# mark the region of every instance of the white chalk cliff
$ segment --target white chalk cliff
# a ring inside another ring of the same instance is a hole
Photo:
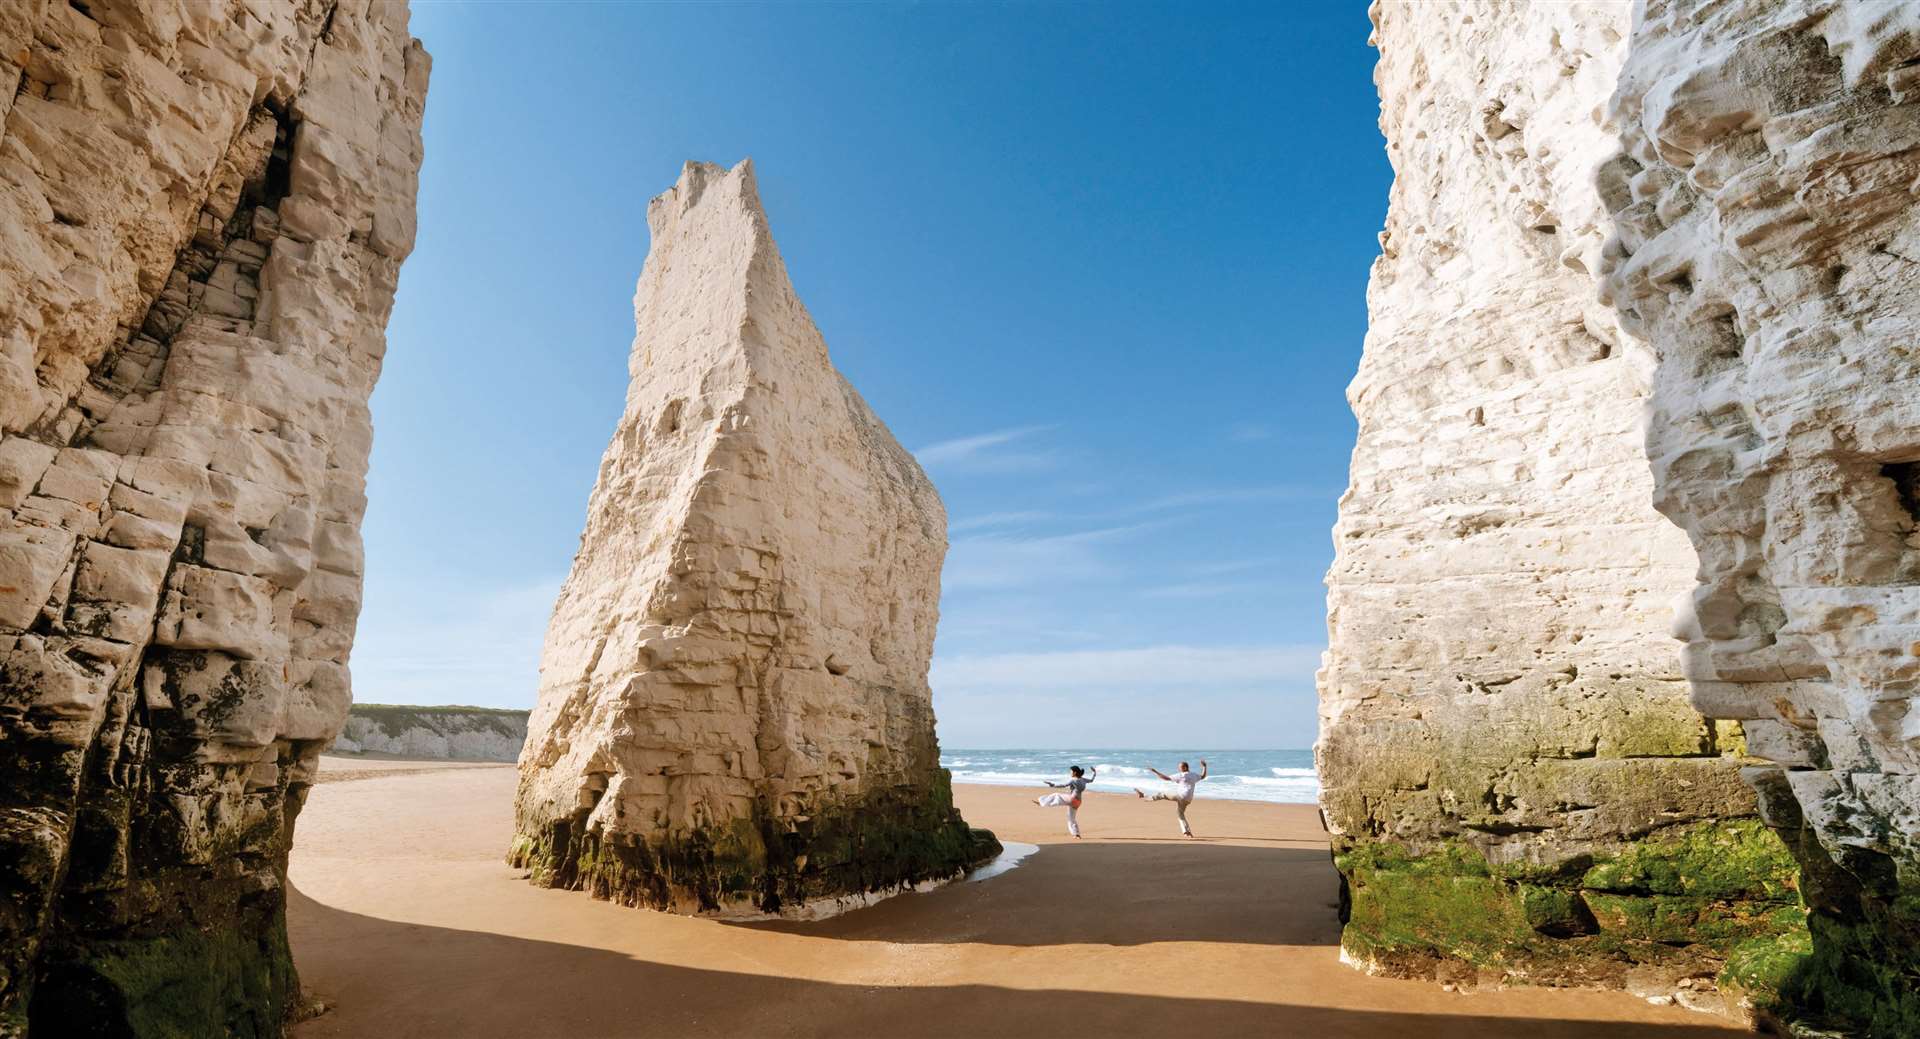
[[[1920,9],[1911,4],[1817,0],[1648,0],[1634,4],[1375,4],[1384,127],[1398,177],[1370,296],[1372,325],[1352,395],[1362,431],[1336,537],[1320,751],[1329,820],[1352,891],[1347,953],[1377,968],[1618,982],[1657,995],[1662,945],[1687,952],[1678,997],[1865,1035],[1920,1035],[1920,883],[1920,594],[1920,418],[1913,341],[1920,324]],[[1727,783],[1737,765],[1769,830],[1754,830],[1747,795]],[[1624,973],[1591,969],[1625,957]]]
[[[319,752],[344,721],[363,563],[359,533],[371,432],[367,403],[385,355],[384,325],[415,231],[413,206],[429,58],[408,33],[405,4],[221,0],[18,0],[0,4],[0,591],[0,1034],[207,1034],[278,1035],[295,985],[284,929],[285,852]]]
[[[1629,9],[1623,4],[1381,2],[1373,7],[1382,128],[1396,175],[1369,290],[1369,327],[1359,371],[1348,392],[1360,426],[1328,580],[1330,646],[1320,678],[1322,800],[1350,897],[1343,947],[1348,959],[1386,973],[1628,986],[1718,1009],[1727,1002],[1713,987],[1741,943],[1796,927],[1790,860],[1755,817],[1754,795],[1739,781],[1741,731],[1696,712],[1667,633],[1672,599],[1691,584],[1694,561],[1684,536],[1656,512],[1641,438],[1654,352],[1623,333],[1594,285],[1611,222],[1593,174],[1619,147],[1604,117],[1628,50]],[[1752,869],[1712,887],[1649,884],[1626,864],[1720,845],[1754,859]],[[1437,883],[1464,897],[1432,898]]]
[[[328,751],[337,754],[374,754],[416,759],[516,762],[525,742],[528,711],[470,707],[380,705],[356,703]]]
[[[1629,55],[1609,110],[1622,150],[1599,174],[1613,229],[1599,274],[1626,327],[1657,351],[1647,445],[1659,509],[1686,531],[1698,556],[1698,582],[1680,600],[1677,621],[1695,706],[1712,717],[1740,720],[1753,753],[1771,763],[1748,770],[1768,819],[1787,837],[1802,865],[1815,953],[1794,978],[1799,1009],[1875,1035],[1920,1035],[1920,712],[1920,404],[1920,7],[1910,3],[1733,0],[1722,4],[1652,3],[1637,11]]]

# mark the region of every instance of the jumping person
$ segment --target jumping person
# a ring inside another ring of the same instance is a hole
[[[1071,779],[1063,784],[1043,780],[1049,788],[1066,788],[1070,794],[1051,794],[1035,799],[1036,804],[1043,807],[1067,806],[1067,831],[1076,839],[1081,836],[1077,821],[1077,809],[1081,805],[1084,792],[1095,777],[1097,769],[1083,770],[1081,766],[1070,766]]]
[[[1171,792],[1159,792],[1149,795],[1136,788],[1135,795],[1150,801],[1169,800],[1174,801],[1182,834],[1190,839],[1194,836],[1187,819],[1186,810],[1194,798],[1197,783],[1207,778],[1209,766],[1205,760],[1201,758],[1202,772],[1198,774],[1191,773],[1187,761],[1179,763],[1179,772],[1171,776],[1149,766],[1149,771],[1165,781],[1174,784],[1178,788]]]

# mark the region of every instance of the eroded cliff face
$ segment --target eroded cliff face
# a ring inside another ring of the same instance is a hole
[[[0,3],[0,533],[0,1034],[206,1034],[277,1035],[295,982],[284,933],[284,857],[316,756],[343,721],[362,563],[358,528],[371,432],[366,403],[379,370],[398,269],[414,238],[413,198],[429,59],[407,33],[405,4],[215,0]]]
[[[339,754],[376,754],[423,759],[516,762],[524,745],[529,711],[450,706],[412,706],[355,703],[328,752]]]
[[[1711,717],[1739,719],[1764,765],[1748,770],[1769,822],[1782,829],[1804,871],[1815,953],[1788,978],[1796,1002],[1874,1035],[1920,1035],[1920,714],[1911,711],[1920,676],[1920,360],[1920,8],[1912,4],[1734,0],[1724,3],[1649,3],[1637,13],[1628,59],[1612,107],[1624,154],[1602,168],[1601,187],[1618,233],[1606,249],[1605,287],[1627,327],[1658,351],[1647,445],[1660,510],[1686,530],[1699,557],[1699,583],[1682,601],[1679,623],[1695,705]]]
[[[543,654],[541,688],[522,759],[514,863],[530,868],[535,883],[577,888],[626,904],[686,911],[814,912],[954,873],[998,849],[990,834],[968,829],[952,806],[948,775],[939,767],[928,680],[945,546],[945,511],[931,482],[833,367],[776,251],[747,162],[732,169],[689,163],[676,186],[649,206],[652,246],[638,287],[628,402],[591,496],[583,542],[554,611]]]
[[[1348,392],[1360,425],[1328,580],[1330,647],[1320,679],[1322,802],[1350,899],[1342,949],[1349,959],[1378,971],[1426,976],[1623,985],[1715,1010],[1749,984],[1750,963],[1801,929],[1792,865],[1740,780],[1740,726],[1706,720],[1693,707],[1667,635],[1672,598],[1692,583],[1693,555],[1683,535],[1655,513],[1641,440],[1652,355],[1621,333],[1593,281],[1611,225],[1592,173],[1618,146],[1603,118],[1626,52],[1629,14],[1624,4],[1389,3],[1374,5],[1382,127],[1397,175],[1369,291],[1370,324],[1359,373]]]

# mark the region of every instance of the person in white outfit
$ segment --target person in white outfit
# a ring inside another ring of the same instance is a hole
[[[1049,794],[1036,799],[1035,804],[1044,807],[1059,807],[1064,805],[1067,809],[1067,831],[1076,839],[1081,836],[1077,821],[1077,809],[1081,805],[1084,792],[1097,773],[1097,769],[1083,769],[1078,765],[1070,767],[1070,780],[1064,783],[1045,782],[1048,787],[1068,789],[1068,794]]]
[[[1188,763],[1183,761],[1179,765],[1179,771],[1172,776],[1150,767],[1149,771],[1165,781],[1174,784],[1174,790],[1158,792],[1150,795],[1136,788],[1135,793],[1141,798],[1152,801],[1165,800],[1175,801],[1181,833],[1190,839],[1194,836],[1186,816],[1187,808],[1194,798],[1197,783],[1207,778],[1209,767],[1207,761],[1201,759],[1202,771],[1197,774],[1190,771]]]

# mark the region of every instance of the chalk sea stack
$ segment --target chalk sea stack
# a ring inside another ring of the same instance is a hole
[[[297,987],[284,925],[287,848],[320,751],[341,727],[350,697],[347,665],[361,596],[361,521],[371,430],[367,401],[380,370],[400,263],[413,247],[415,189],[429,57],[408,34],[405,4],[15,0],[0,12],[0,430],[0,1035],[279,1035]]]
[[[675,186],[649,205],[652,246],[638,285],[628,401],[593,488],[582,543],[556,605],[543,652],[539,695],[520,762],[517,838],[509,856],[539,884],[578,889],[625,904],[686,912],[815,913],[954,874],[998,851],[992,835],[968,828],[952,805],[949,777],[939,764],[928,676],[946,540],[944,508],[930,480],[830,362],[826,345],[791,286],[760,203],[750,163],[731,168],[688,163]]]

